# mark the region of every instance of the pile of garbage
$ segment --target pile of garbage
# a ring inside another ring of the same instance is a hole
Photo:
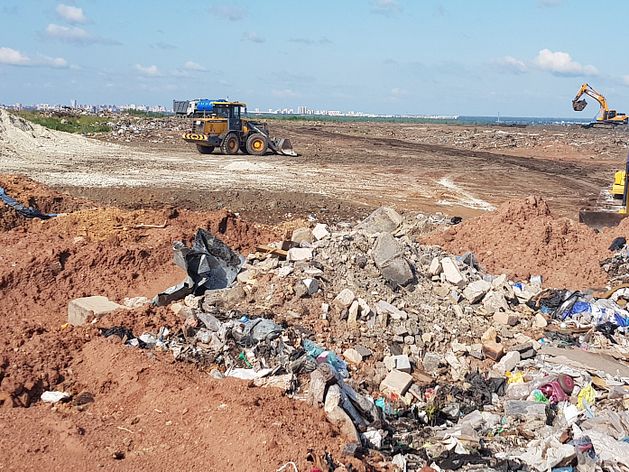
[[[181,317],[181,325],[137,336],[122,326],[102,331],[105,336],[116,335],[137,348],[170,351],[178,361],[194,363],[217,378],[234,377],[249,380],[257,387],[276,387],[316,408],[323,408],[346,442],[343,454],[378,465],[395,464],[402,470],[550,470],[609,471],[629,470],[629,367],[624,361],[629,357],[629,343],[627,338],[629,286],[612,287],[606,294],[545,288],[540,275],[517,283],[502,275],[486,274],[472,253],[449,255],[439,247],[419,244],[417,235],[454,224],[461,220],[422,216],[406,220],[389,207],[382,207],[356,226],[319,224],[294,230],[291,239],[262,246],[244,259],[207,231],[199,230],[192,248],[175,242],[175,262],[188,273],[184,282],[156,296],[152,304],[168,306]],[[620,247],[617,258],[628,257]]]

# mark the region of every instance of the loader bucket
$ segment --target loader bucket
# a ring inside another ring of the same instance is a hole
[[[296,157],[297,153],[293,149],[292,145],[289,139],[283,139],[273,138],[270,143],[271,149],[278,154]]]
[[[627,214],[612,212],[589,210],[585,210],[580,212],[579,213],[579,222],[586,224],[589,227],[600,232],[604,227],[611,228],[616,227],[627,215]]]
[[[572,101],[573,105],[573,110],[576,111],[582,111],[587,105],[587,103],[585,99],[581,99],[583,100],[574,100]]]

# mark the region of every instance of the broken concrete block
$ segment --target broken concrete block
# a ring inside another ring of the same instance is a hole
[[[314,371],[310,373],[310,382],[307,399],[308,404],[312,406],[320,406],[324,401],[327,387],[335,383],[336,383],[336,378],[330,365],[324,363],[318,366]]]
[[[68,323],[74,326],[78,326],[83,325],[114,311],[121,308],[127,309],[127,308],[114,302],[110,301],[105,296],[92,296],[72,300],[68,306]]]
[[[287,257],[287,261],[306,261],[312,258],[312,248],[292,248],[288,250]]]
[[[237,275],[237,279],[239,283],[245,284],[249,282],[251,280],[253,280],[253,276],[255,275],[255,271],[249,270],[244,270]]]
[[[504,352],[504,348],[502,344],[498,343],[495,341],[485,341],[483,345],[482,351],[485,356],[497,362],[502,356]]]
[[[505,416],[525,421],[538,420],[546,421],[547,417],[546,410],[546,402],[511,400],[505,402],[504,411]]]
[[[319,290],[319,283],[317,279],[309,278],[310,279],[305,279],[300,282],[306,286],[307,290],[307,294],[311,296]]]
[[[330,236],[330,234],[328,230],[327,229],[327,225],[321,223],[316,225],[314,229],[312,231],[313,236],[318,240],[320,240],[325,239],[325,238]]]
[[[324,410],[326,413],[330,412],[341,404],[341,390],[338,384],[334,384],[329,386],[328,390],[325,396],[324,406]]]
[[[404,286],[413,280],[414,276],[409,264],[403,256],[402,249],[396,239],[389,233],[382,233],[377,239],[372,251],[372,255],[375,263],[384,278],[388,281]]]
[[[547,321],[541,313],[537,313],[534,318],[534,326],[538,328],[543,328],[547,326]]]
[[[403,220],[401,216],[393,209],[389,207],[383,206],[376,210],[358,225],[356,227],[356,231],[360,232],[368,236],[373,236],[377,234],[386,232],[391,233],[396,230]]]
[[[312,244],[314,241],[314,237],[312,231],[307,227],[302,227],[294,230],[292,234],[291,241],[295,242],[295,243],[299,244],[303,241]]]
[[[483,280],[478,280],[471,283],[463,290],[463,294],[466,299],[472,304],[476,303],[482,299],[491,288],[491,284]]]
[[[524,285],[521,289],[517,286],[513,287],[514,292],[520,303],[525,303],[531,300],[535,295],[539,294],[542,290],[541,286],[535,285]]]
[[[336,307],[340,311],[344,309],[349,307],[355,299],[354,293],[349,289],[343,289],[332,302],[332,305]]]
[[[440,355],[432,352],[427,352],[422,360],[422,364],[425,371],[429,373],[433,373],[437,371],[442,363],[443,359]]]
[[[466,280],[464,276],[460,271],[455,262],[449,257],[446,257],[442,259],[441,263],[445,279],[451,284],[461,288],[465,286]]]
[[[354,300],[351,305],[348,312],[348,317],[347,322],[349,327],[351,328],[355,328],[357,327],[357,323],[359,304],[357,300]]]
[[[195,314],[195,310],[190,307],[178,302],[172,304],[170,308],[173,313],[179,317],[184,320]]]
[[[335,406],[330,412],[326,412],[327,419],[340,430],[341,435],[345,441],[352,443],[360,443],[360,436],[350,417],[340,406]]]
[[[395,363],[395,369],[399,371],[407,373],[411,373],[412,370],[409,358],[407,355],[396,355],[398,356],[393,356]]]
[[[343,353],[343,358],[344,356],[345,360],[353,364],[357,365],[361,363],[363,359],[363,357],[358,351],[358,350],[352,348],[348,348],[350,349],[346,349]]]
[[[504,325],[509,326],[514,326],[518,321],[518,317],[515,313],[499,312],[495,312],[493,316],[493,320]]]
[[[368,357],[372,355],[372,351],[369,349],[361,345],[356,345],[355,347],[354,345],[354,349],[359,352],[362,357],[363,358]]]
[[[380,391],[388,391],[402,396],[406,391],[412,382],[413,378],[410,374],[393,369],[380,384]]]
[[[487,293],[483,299],[483,307],[491,314],[501,311],[505,312],[509,311],[509,306],[503,294],[492,290]]]
[[[501,375],[505,375],[507,372],[511,372],[517,365],[521,359],[519,351],[510,351],[503,356],[499,363],[494,366],[494,370]]]
[[[440,262],[438,258],[436,257],[435,256],[432,260],[430,265],[428,271],[431,276],[435,276],[439,275],[442,271],[442,267]]]
[[[408,317],[407,313],[397,308],[393,305],[383,300],[381,300],[376,303],[376,313],[379,315],[390,315],[392,319],[397,320],[404,320]]]

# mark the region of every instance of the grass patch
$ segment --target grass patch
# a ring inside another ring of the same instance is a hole
[[[92,115],[68,116],[48,116],[44,113],[35,111],[21,111],[14,113],[27,120],[53,130],[71,133],[92,133],[107,132],[112,131],[110,127],[103,123],[104,118]]]

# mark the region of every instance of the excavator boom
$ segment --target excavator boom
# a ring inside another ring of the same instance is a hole
[[[604,96],[603,96],[586,83],[581,86],[576,96],[572,101],[573,110],[578,111],[582,111],[587,105],[586,100],[581,98],[584,94],[588,95],[598,101],[600,105],[600,116],[596,118],[596,123],[602,123],[606,125],[610,125],[627,124],[629,119],[627,116],[614,110],[610,110],[608,107],[607,101]],[[583,126],[587,127],[591,127],[593,123]]]

